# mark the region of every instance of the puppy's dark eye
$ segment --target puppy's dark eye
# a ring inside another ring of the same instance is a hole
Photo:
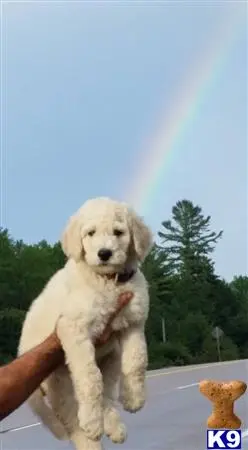
[[[88,232],[89,237],[90,236],[93,236],[95,234],[95,230],[92,230]]]
[[[115,236],[119,237],[119,236],[123,235],[123,231],[117,229],[113,229],[115,230],[113,231]]]

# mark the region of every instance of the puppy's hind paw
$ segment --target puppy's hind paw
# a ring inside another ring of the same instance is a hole
[[[88,422],[86,425],[84,422],[83,427],[80,423],[80,425],[84,432],[86,436],[90,439],[95,441],[100,440],[103,434],[103,427],[101,423],[94,421],[93,423]]]
[[[125,442],[127,438],[127,431],[125,426],[123,423],[119,423],[116,427],[116,428],[112,430],[107,434],[106,434],[110,440],[114,443],[118,443],[120,444]]]
[[[106,407],[104,413],[104,431],[107,437],[114,443],[122,443],[126,440],[127,436],[127,433],[126,428],[124,424],[121,420],[119,413],[115,407],[111,406],[110,407]]]

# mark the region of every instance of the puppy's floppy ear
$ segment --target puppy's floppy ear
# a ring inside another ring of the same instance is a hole
[[[81,224],[77,214],[70,218],[61,238],[61,245],[64,252],[67,257],[73,259],[77,262],[79,262],[82,256],[83,251],[83,247],[81,235]]]
[[[144,222],[141,217],[140,217],[132,210],[128,207],[128,216],[129,226],[133,243],[134,250],[137,256],[139,261],[142,262],[150,251],[153,244],[153,236],[151,231],[147,225]]]

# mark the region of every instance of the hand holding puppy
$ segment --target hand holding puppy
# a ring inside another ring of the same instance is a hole
[[[61,344],[55,331],[42,343],[5,366],[0,367],[0,420],[2,420],[10,414],[22,404],[39,386],[45,378],[64,362],[64,355]],[[103,345],[108,341],[112,334],[111,324],[114,319],[119,313],[129,302],[133,296],[133,292],[123,292],[118,298],[116,310],[109,319],[107,326],[102,334],[97,340],[95,344],[97,346]]]

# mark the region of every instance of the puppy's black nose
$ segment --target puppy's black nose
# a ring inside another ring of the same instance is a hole
[[[103,248],[99,250],[98,255],[101,260],[106,262],[106,261],[110,260],[109,259],[112,255],[112,251],[108,249],[104,248]]]

